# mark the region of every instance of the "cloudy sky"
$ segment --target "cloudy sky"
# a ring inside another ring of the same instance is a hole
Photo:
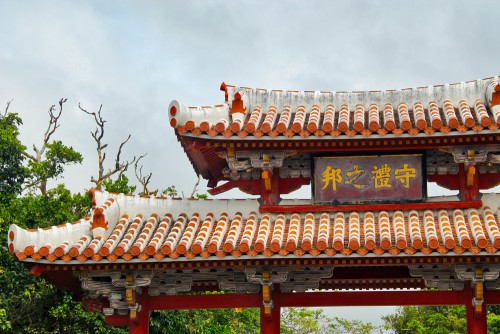
[[[86,159],[82,165],[69,168],[63,180],[71,189],[79,191],[91,187],[90,177],[97,174],[95,147],[89,132],[95,128],[92,118],[78,110],[78,102],[89,110],[96,110],[103,104],[103,116],[107,121],[105,139],[110,145],[108,154],[109,166],[119,143],[130,133],[132,137],[124,152],[124,159],[147,153],[143,170],[153,172],[152,185],[161,188],[174,184],[187,196],[195,185],[196,176],[168,124],[167,109],[170,100],[176,99],[187,105],[206,105],[222,103],[224,94],[218,90],[221,82],[237,85],[276,89],[321,90],[356,90],[400,88],[471,80],[499,74],[500,46],[497,33],[500,5],[494,1],[179,1],[8,1],[0,0],[0,107],[12,100],[11,111],[18,112],[24,120],[23,139],[28,146],[40,142],[47,122],[47,109],[62,97],[68,98],[57,137],[81,152]]]
[[[176,99],[187,105],[209,105],[223,102],[223,92],[218,91],[221,82],[237,85],[273,89],[316,90],[360,90],[401,88],[472,80],[500,74],[500,47],[498,32],[500,5],[497,1],[268,1],[14,1],[0,0],[0,108],[12,99],[11,111],[19,113],[24,121],[22,136],[27,147],[40,142],[48,120],[47,109],[62,97],[68,98],[62,118],[62,125],[54,136],[82,153],[85,158],[84,164],[68,168],[63,180],[72,190],[79,191],[91,187],[90,177],[97,174],[95,145],[90,135],[95,126],[92,118],[78,110],[78,102],[91,112],[102,104],[106,125],[105,142],[109,143],[108,168],[119,144],[129,133],[133,136],[124,151],[123,158],[146,153],[143,170],[153,173],[152,186],[162,188],[173,184],[187,196],[195,184],[196,176],[168,123],[167,108],[170,101]]]

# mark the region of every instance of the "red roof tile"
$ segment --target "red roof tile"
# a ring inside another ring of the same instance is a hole
[[[102,212],[109,228],[103,232],[94,228],[99,222],[95,215],[77,222],[47,229],[25,230],[13,224],[9,231],[9,249],[23,261],[82,261],[98,262],[103,260],[114,261],[128,261],[132,259],[169,261],[198,258],[203,259],[219,259],[227,256],[261,258],[275,257],[282,258],[292,255],[331,256],[339,257],[379,255],[396,256],[400,254],[407,256],[424,256],[432,253],[457,255],[497,253],[500,246],[500,231],[497,213],[500,195],[488,194],[483,196],[483,206],[478,209],[453,209],[377,211],[336,211],[334,207],[323,212],[259,213],[259,203],[255,200],[177,200],[119,195],[96,191],[96,212]]]
[[[407,133],[413,135],[423,132],[429,135],[438,132],[445,134],[462,134],[468,131],[472,133],[485,129],[496,130],[500,127],[500,90],[497,77],[461,83],[397,90],[357,92],[334,92],[288,91],[255,89],[225,85],[226,104],[209,107],[186,107],[174,100],[169,107],[171,124],[179,133],[197,136],[218,137],[274,137],[278,136],[323,137],[327,136],[336,137],[343,135],[350,137],[391,134],[397,136]]]

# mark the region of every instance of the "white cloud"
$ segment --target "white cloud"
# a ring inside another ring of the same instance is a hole
[[[77,109],[79,102],[91,111],[103,104],[103,115],[107,120],[106,141],[110,143],[109,162],[120,142],[131,132],[132,138],[125,150],[124,158],[145,153],[144,168],[153,172],[153,182],[160,187],[175,183],[184,193],[190,193],[195,180],[195,174],[168,124],[166,109],[170,100],[177,99],[190,106],[222,103],[223,95],[218,89],[221,82],[273,89],[346,90],[401,88],[474,79],[498,74],[497,55],[500,48],[495,41],[496,14],[490,1],[426,1],[412,2],[388,1],[253,1],[190,1],[178,2],[150,1],[146,4],[138,1],[38,2],[40,1],[4,2],[0,16],[0,28],[7,33],[0,35],[0,103],[13,99],[12,110],[20,113],[24,120],[23,137],[26,143],[38,142],[47,121],[46,109],[61,97],[68,97],[62,126],[56,135],[83,153],[86,159],[83,165],[70,168],[64,181],[74,189],[88,188],[90,176],[97,172],[94,144],[89,133],[94,127],[93,121]]]

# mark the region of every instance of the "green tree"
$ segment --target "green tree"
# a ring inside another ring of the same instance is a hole
[[[467,327],[465,313],[465,308],[461,306],[451,306],[447,307],[441,306],[405,306],[397,309],[396,313],[382,317],[386,325],[386,329],[391,329],[395,334],[412,333],[430,334],[447,333],[453,333],[455,334],[467,332]]]
[[[10,225],[15,223],[24,228],[44,227],[76,220],[87,213],[90,206],[90,199],[87,195],[73,194],[62,185],[49,189],[45,188],[45,194],[28,193],[19,197],[20,190],[29,186],[38,187],[41,183],[37,185],[24,180],[43,179],[47,180],[59,176],[63,171],[64,166],[74,159],[67,157],[68,149],[57,141],[53,145],[46,142],[45,148],[41,155],[40,163],[52,161],[46,164],[52,166],[50,173],[42,175],[40,169],[23,167],[22,163],[27,155],[25,147],[19,140],[19,127],[23,122],[17,114],[8,112],[7,107],[5,113],[0,116],[1,173],[0,210],[0,235],[6,235]],[[102,315],[90,313],[84,310],[79,303],[74,301],[68,292],[59,290],[39,277],[29,275],[23,265],[8,252],[6,242],[1,242],[0,247],[0,332],[8,333],[127,333],[123,329],[110,327],[105,324]],[[80,155],[71,150],[69,154],[74,157]]]
[[[373,325],[373,324],[364,322],[359,320],[349,320],[342,318],[334,317],[328,325],[328,333],[349,334],[363,334],[382,333],[382,327]]]
[[[322,334],[326,333],[349,334],[362,334],[381,333],[382,328],[374,325],[357,320],[349,320],[338,317],[327,317],[322,309],[316,309],[310,308],[298,307],[296,308],[283,308],[281,315],[281,333],[288,334],[299,334],[303,333]]]
[[[111,192],[129,194],[133,194],[136,190],[137,187],[129,184],[129,180],[127,176],[123,174],[118,177],[118,178],[114,180],[110,178],[107,179],[103,181],[103,185],[105,190]]]
[[[156,311],[152,313],[150,324],[150,333],[155,334],[165,333],[188,334],[217,334],[221,333],[225,334],[240,333],[260,333],[259,309],[249,308],[238,312],[234,309],[186,310],[162,311]]]
[[[4,113],[0,114],[0,195],[2,199],[10,199],[21,192],[24,179],[26,175],[26,171],[23,166],[25,146],[21,144],[19,137],[19,127],[22,123],[21,119],[17,114],[8,112],[10,102],[8,102]]]
[[[421,333],[425,334],[430,333],[467,333],[467,327],[465,306],[441,306],[437,307],[431,306],[404,306],[397,309],[395,313],[382,317],[385,323],[385,328],[392,330],[395,334],[406,333]],[[495,334],[500,333],[500,307],[497,305],[487,305],[487,314],[488,334]]]
[[[51,141],[51,137],[60,126],[59,121],[62,114],[63,105],[68,99],[60,99],[59,104],[59,109],[57,112],[54,104],[48,110],[49,118],[49,123],[43,137],[42,144],[38,147],[33,144],[33,153],[28,153],[26,150],[22,152],[28,160],[28,172],[27,183],[23,186],[29,190],[38,189],[43,196],[47,196],[48,179],[56,179],[61,176],[66,166],[71,164],[80,163],[83,161],[82,155],[71,147],[66,146],[59,140],[55,140]]]

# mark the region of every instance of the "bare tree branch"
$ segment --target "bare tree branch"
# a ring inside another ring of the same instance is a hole
[[[130,164],[133,164],[136,160],[135,155],[132,161],[128,161],[121,162],[120,157],[123,147],[131,137],[130,134],[120,145],[115,160],[115,164],[113,169],[110,168],[105,174],[104,169],[104,162],[106,158],[106,152],[103,151],[109,146],[102,142],[104,135],[104,126],[106,122],[101,116],[102,106],[101,104],[97,112],[90,112],[85,109],[79,104],[78,106],[80,110],[93,117],[97,125],[96,130],[90,133],[97,145],[98,165],[98,175],[97,180],[93,175],[90,181],[96,184],[96,189],[101,189],[103,181],[118,173],[118,177],[121,177],[128,168]]]
[[[194,186],[193,190],[190,196],[190,198],[194,198],[195,195],[200,181],[200,174],[198,174],[197,177],[197,181]]]
[[[57,113],[55,105],[51,106],[48,111],[50,117],[48,126],[46,131],[44,135],[43,143],[40,149],[37,148],[36,145],[33,145],[33,149],[36,155],[34,156],[28,156],[31,160],[40,161],[52,134],[59,128],[60,124],[58,123],[62,113],[63,105],[67,100],[67,98],[61,98],[59,102],[59,110]]]
[[[138,181],[139,181],[143,188],[142,195],[155,195],[158,193],[158,189],[154,190],[156,191],[151,191],[148,189],[148,185],[150,181],[152,176],[152,172],[144,176],[142,173],[142,168],[143,168],[142,164],[140,168],[138,168],[138,164],[140,160],[146,156],[146,154],[144,154],[137,159],[135,163],[135,175]]]
[[[3,114],[2,113],[2,117],[6,117],[7,116],[10,105],[13,100],[11,100],[6,103],[6,107]]]
[[[23,153],[24,156],[30,160],[35,163],[40,163],[43,159],[43,155],[49,143],[51,137],[58,128],[60,127],[59,120],[62,114],[63,109],[63,105],[67,100],[67,98],[61,98],[59,101],[59,109],[57,112],[55,105],[51,106],[48,111],[49,117],[49,123],[43,137],[43,141],[39,150],[35,144],[33,144],[33,150],[36,154],[31,154],[25,151]],[[43,196],[47,196],[47,177],[39,177],[26,184],[25,189],[27,189],[36,186],[39,188]],[[7,109],[10,103],[8,102]]]

